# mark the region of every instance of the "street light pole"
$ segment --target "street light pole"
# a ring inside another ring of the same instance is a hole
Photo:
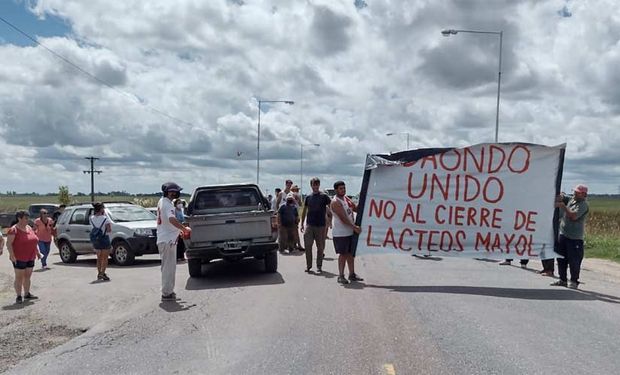
[[[303,178],[303,150],[304,146],[311,146],[320,147],[320,144],[306,144],[300,143],[300,185],[299,183],[300,189],[300,194],[302,198],[303,196],[303,185],[304,187]]]
[[[499,35],[500,39],[499,48],[499,54],[498,77],[497,99],[496,114],[496,118],[495,139],[495,143],[498,143],[499,118],[500,96],[501,79],[502,69],[502,53],[503,35],[503,31],[500,31]]]
[[[407,148],[405,149],[409,150],[410,148],[410,135],[412,135],[408,132],[399,132],[393,133],[395,132],[393,132],[386,133],[386,136],[392,136],[398,134],[405,134],[406,136],[406,144]]]
[[[502,55],[503,35],[503,31],[491,31],[469,30],[451,29],[441,30],[442,35],[448,37],[451,35],[455,35],[459,33],[488,34],[497,35],[499,36],[499,57],[498,76],[497,95],[496,114],[495,135],[494,140],[496,144],[498,142],[499,120],[500,94],[501,83],[502,67]]]
[[[256,184],[259,185],[259,181],[260,159],[260,125],[261,107],[262,103],[284,103],[289,105],[293,105],[295,101],[285,100],[261,100],[257,99],[258,105],[258,111],[257,134],[257,156],[256,179]]]

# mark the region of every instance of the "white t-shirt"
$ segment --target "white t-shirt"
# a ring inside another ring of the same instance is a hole
[[[106,227],[108,223],[112,223],[110,221],[105,214],[103,215],[91,215],[90,220],[91,226],[98,228],[102,227],[101,228],[104,233],[106,233]],[[104,221],[105,219],[106,224],[102,225]]]
[[[349,224],[343,223],[339,216],[334,213],[333,218],[332,237],[346,237],[350,236],[354,234],[354,230]],[[355,222],[353,210],[349,206],[345,199],[341,199],[336,196],[331,200],[339,204],[343,207],[345,214],[351,224]]]
[[[175,208],[171,200],[163,196],[159,201],[157,207],[157,243],[176,243],[177,240],[180,233],[180,230],[170,223],[169,219],[175,216]]]

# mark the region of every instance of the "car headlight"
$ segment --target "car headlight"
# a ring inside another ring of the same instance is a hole
[[[149,228],[139,228],[134,230],[136,231],[134,232],[135,236],[150,236],[153,234],[153,230]]]

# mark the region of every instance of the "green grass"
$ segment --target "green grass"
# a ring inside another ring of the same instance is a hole
[[[589,199],[590,213],[586,223],[585,252],[586,257],[607,259],[620,262],[620,199],[594,197]]]
[[[620,212],[620,198],[602,197],[589,197],[588,200],[591,211],[598,212],[602,211],[607,212]]]
[[[598,258],[611,260],[620,263],[620,238],[611,236],[599,235],[587,235],[585,243],[585,256],[591,258]]]

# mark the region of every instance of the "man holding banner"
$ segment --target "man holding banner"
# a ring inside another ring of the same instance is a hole
[[[580,268],[584,255],[583,241],[584,237],[585,223],[589,210],[589,206],[586,200],[588,190],[587,186],[579,184],[573,189],[574,195],[570,197],[562,195],[559,196],[556,205],[561,210],[560,231],[558,246],[558,253],[564,257],[557,259],[560,280],[550,284],[556,286],[567,286],[573,289],[578,289]],[[570,268],[571,278],[569,284],[567,281],[567,268]]]
[[[354,233],[359,234],[361,230],[360,226],[356,225],[353,212],[357,210],[356,206],[346,195],[346,187],[344,181],[337,181],[334,185],[334,189],[336,193],[330,205],[334,218],[332,233],[335,252],[339,255],[338,262],[339,276],[337,281],[341,284],[347,284],[351,281],[363,281],[363,279],[357,276],[354,269],[353,241]],[[349,270],[349,281],[344,276],[345,262]]]

